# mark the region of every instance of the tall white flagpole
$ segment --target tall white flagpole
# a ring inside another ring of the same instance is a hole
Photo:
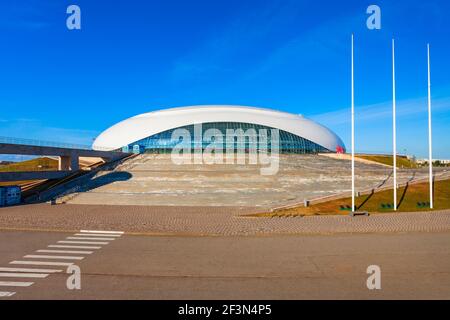
[[[428,65],[428,116],[429,150],[429,185],[430,205],[430,209],[433,209],[433,170],[432,147],[432,125],[431,102],[431,87],[430,54],[430,46],[428,43],[427,47]]]
[[[392,43],[392,66],[393,88],[393,182],[394,204],[394,210],[397,211],[397,163],[396,159],[397,155],[396,144],[396,90],[395,67],[395,41],[393,38]]]
[[[351,163],[352,171],[352,212],[355,212],[355,135],[354,120],[355,122],[354,115],[354,36],[352,33],[351,56],[351,133],[352,155]]]

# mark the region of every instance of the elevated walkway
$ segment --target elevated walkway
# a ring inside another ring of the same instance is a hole
[[[15,181],[34,180],[57,179],[62,178],[74,173],[80,169],[80,157],[85,157],[100,158],[107,163],[126,157],[129,153],[124,153],[120,151],[109,151],[93,150],[87,146],[68,144],[57,143],[45,141],[0,137],[0,154],[19,155],[48,156],[55,156],[59,158],[58,171],[22,171],[0,172],[0,181]]]

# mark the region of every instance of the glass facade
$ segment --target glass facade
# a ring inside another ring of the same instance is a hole
[[[273,128],[254,124],[234,122],[216,122],[194,125],[194,124],[168,130],[137,141],[123,147],[122,150],[127,152],[142,153],[146,152],[155,153],[169,153],[175,146],[182,147],[190,146],[192,150],[201,145],[203,150],[209,146],[222,145],[225,151],[228,142],[236,150],[243,148],[247,151],[251,148],[256,148],[260,149],[266,146],[268,151],[271,151],[272,145],[272,138],[276,140],[276,135],[272,130],[278,131],[278,147],[280,153],[287,153],[306,154],[331,152],[331,151],[309,140],[282,130],[277,130]],[[233,137],[227,141],[227,133],[240,129],[244,131],[246,137],[243,143],[239,143],[238,139]],[[174,131],[179,129],[185,129],[191,138],[187,139],[177,136],[178,130],[173,138]],[[209,138],[212,132],[214,136],[219,133],[224,137],[217,141],[215,137]],[[251,139],[252,134],[256,137],[257,141]]]

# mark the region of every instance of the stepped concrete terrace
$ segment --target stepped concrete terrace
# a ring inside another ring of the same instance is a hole
[[[253,207],[269,209],[324,197],[349,193],[351,189],[351,176],[350,161],[343,159],[336,159],[319,155],[280,155],[280,168],[277,174],[270,176],[260,175],[260,165],[177,165],[173,163],[169,154],[144,154],[126,162],[112,172],[101,172],[78,192],[67,200],[68,203],[77,204],[173,206],[216,206]],[[381,188],[392,185],[392,168],[381,165],[357,162],[356,167],[356,190],[360,191]],[[426,178],[428,169],[398,169],[398,183],[404,183]]]

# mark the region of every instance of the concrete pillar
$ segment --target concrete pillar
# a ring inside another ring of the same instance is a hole
[[[59,157],[58,170],[63,171],[65,171],[70,170],[71,162],[71,157],[69,156],[61,156]]]
[[[79,170],[79,158],[77,154],[71,154],[71,156],[61,156],[59,157],[59,161],[58,170],[66,171],[70,170],[75,171]]]
[[[71,158],[71,168],[69,168],[73,171],[75,171],[79,170],[79,157],[76,155],[72,155]]]

